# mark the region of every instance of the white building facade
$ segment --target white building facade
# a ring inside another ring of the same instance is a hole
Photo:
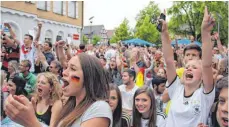
[[[3,25],[6,21],[7,22],[10,24],[17,36],[17,39],[21,41],[22,42],[25,34],[30,34],[35,37],[37,30],[37,24],[38,22],[42,22],[42,26],[40,38],[40,42],[42,43],[46,40],[48,40],[52,42],[53,44],[55,43],[58,36],[61,36],[62,40],[68,40],[68,42],[69,44],[78,45],[80,44],[82,26],[78,26],[64,23],[50,20],[39,18],[36,15],[23,12],[7,8],[1,7],[1,24],[2,29],[4,29]],[[73,36],[75,35],[79,36],[79,39],[74,39]]]

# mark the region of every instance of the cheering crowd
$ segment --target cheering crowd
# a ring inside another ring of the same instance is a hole
[[[120,43],[116,45],[103,45],[81,44],[77,47],[69,44],[62,40],[55,42],[46,41],[42,44],[38,43],[42,27],[42,23],[38,22],[38,30],[35,37],[25,33],[23,42],[17,41],[17,36],[14,31],[8,23],[3,24],[10,30],[10,36],[1,32],[1,107],[1,126],[6,127],[44,127],[48,126],[53,127],[140,127],[228,127],[228,47],[221,45],[220,36],[217,32],[211,34],[215,21],[208,12],[206,6],[201,27],[201,34],[202,48],[194,43],[186,45],[171,45],[167,24],[164,20],[160,20],[162,27],[161,35],[162,47],[146,47],[135,45],[127,45]]]

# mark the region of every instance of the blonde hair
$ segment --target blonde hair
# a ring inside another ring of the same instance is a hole
[[[57,76],[49,72],[46,72],[38,74],[37,79],[38,79],[42,76],[43,76],[47,79],[49,84],[50,84],[50,86],[52,89],[48,103],[52,105],[56,101],[61,99],[61,91],[60,84],[58,80]],[[36,102],[39,102],[41,99],[42,98],[38,96],[37,91],[36,91],[33,96],[35,98]],[[38,83],[38,80],[37,81]]]

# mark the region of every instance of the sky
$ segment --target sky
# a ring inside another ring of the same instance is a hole
[[[106,30],[111,30],[120,25],[124,19],[126,17],[129,21],[129,27],[134,28],[136,21],[135,19],[137,14],[149,4],[150,0],[85,0],[84,3],[84,24],[85,26],[90,25],[89,18],[93,16],[94,16],[92,25],[104,25]],[[155,3],[157,3],[161,11],[162,13],[163,11],[163,10],[172,6],[172,1],[164,0],[155,0]]]

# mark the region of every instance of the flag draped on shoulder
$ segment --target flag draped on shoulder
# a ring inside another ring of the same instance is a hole
[[[136,84],[139,88],[143,86],[144,84],[144,73],[145,69],[144,68],[140,68],[138,74],[137,72],[136,80]]]

